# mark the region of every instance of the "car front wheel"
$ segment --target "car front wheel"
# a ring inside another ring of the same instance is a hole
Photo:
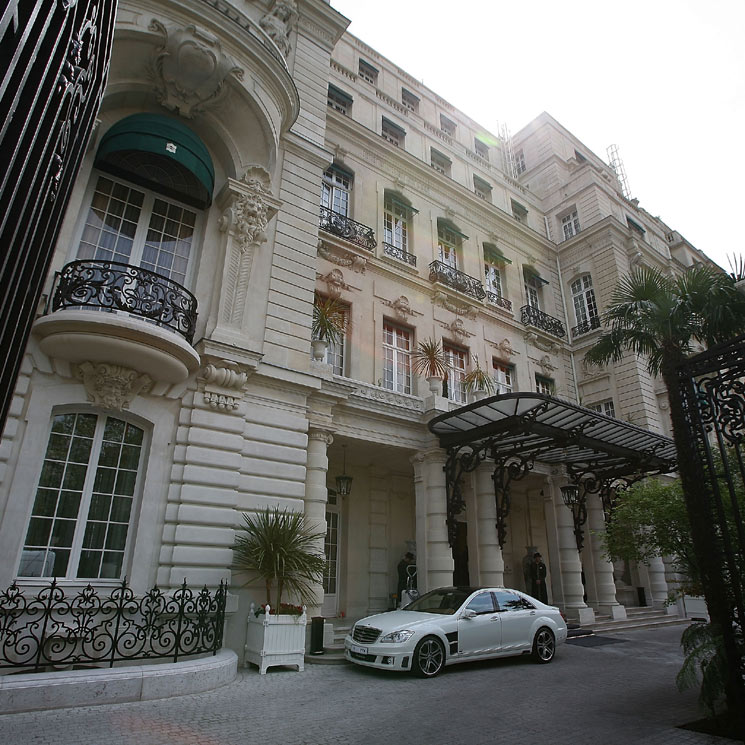
[[[539,629],[534,639],[532,654],[535,661],[541,664],[550,663],[554,657],[556,646],[554,635],[550,629],[544,627]]]
[[[414,652],[412,668],[413,672],[420,677],[430,678],[435,676],[441,671],[444,666],[445,660],[445,650],[441,641],[434,637],[427,637],[419,642],[416,647]]]

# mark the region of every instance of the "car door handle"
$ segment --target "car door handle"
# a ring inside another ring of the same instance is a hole
[[[530,611],[529,615],[534,616],[536,614],[535,610],[531,610],[533,611]]]
[[[491,617],[490,620],[491,621],[499,620],[500,618],[500,616],[498,614]]]

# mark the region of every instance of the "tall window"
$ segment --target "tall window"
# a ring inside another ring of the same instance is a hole
[[[564,240],[567,240],[580,232],[580,225],[576,209],[569,214],[561,218],[561,223],[563,232]]]
[[[587,408],[610,417],[615,417],[615,412],[613,400],[609,399],[601,402],[591,404],[587,404]]]
[[[524,153],[522,149],[521,149],[514,152],[515,170],[517,175],[520,175],[525,172],[526,168]]]
[[[347,217],[349,216],[350,206],[350,193],[352,185],[352,179],[350,175],[333,166],[324,173],[322,185],[321,206]]]
[[[384,242],[404,251],[408,253],[408,219],[411,209],[389,194],[386,194],[384,201]]]
[[[448,365],[447,384],[448,398],[458,403],[466,403],[466,393],[464,379],[466,374],[466,370],[468,354],[465,350],[447,345],[443,345],[443,349]]]
[[[486,262],[485,265],[485,283],[487,292],[491,292],[499,298],[503,297],[501,269],[497,265]]]
[[[141,467],[144,431],[120,418],[90,413],[65,413],[54,417],[18,573],[21,577],[96,578],[118,578],[122,576],[127,540]]]
[[[345,357],[346,341],[346,331],[344,331],[339,336],[338,340],[327,344],[326,351],[325,362],[332,366],[334,374],[342,376],[345,375],[345,369],[346,361]],[[348,328],[349,312],[349,308],[343,308],[341,312],[343,316],[343,325],[345,330]]]
[[[197,212],[147,190],[136,188],[121,181],[101,175],[97,179],[78,245],[77,258],[119,262],[144,268],[171,279],[183,286],[186,282],[197,220]]]
[[[555,383],[553,379],[536,374],[535,376],[536,392],[548,395],[553,395],[555,391]]]
[[[599,327],[599,317],[594,290],[592,284],[591,276],[587,273],[570,284],[571,289],[576,320],[580,333]]]
[[[411,330],[392,324],[386,321],[384,327],[383,345],[384,349],[384,372],[383,383],[385,388],[402,393],[411,393],[411,356],[412,334]]]
[[[443,224],[438,224],[438,238],[439,260],[445,264],[455,269],[459,268],[457,255],[461,240],[460,236],[455,232]]]
[[[499,394],[509,393],[513,391],[513,384],[514,370],[513,366],[505,364],[493,358],[492,364],[493,366],[493,375],[496,387],[496,392]]]
[[[541,306],[540,300],[542,284],[540,280],[536,277],[531,275],[524,275],[524,285],[526,296],[526,301],[528,306],[537,310],[540,310]]]

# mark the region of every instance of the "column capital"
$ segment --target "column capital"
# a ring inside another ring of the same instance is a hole
[[[333,435],[329,431],[317,428],[311,428],[308,432],[308,438],[309,440],[325,442],[326,446],[330,446],[334,440]]]

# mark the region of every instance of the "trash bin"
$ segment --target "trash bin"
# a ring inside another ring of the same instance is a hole
[[[312,617],[311,622],[310,654],[316,655],[320,655],[324,653],[323,645],[324,625],[325,617]]]

